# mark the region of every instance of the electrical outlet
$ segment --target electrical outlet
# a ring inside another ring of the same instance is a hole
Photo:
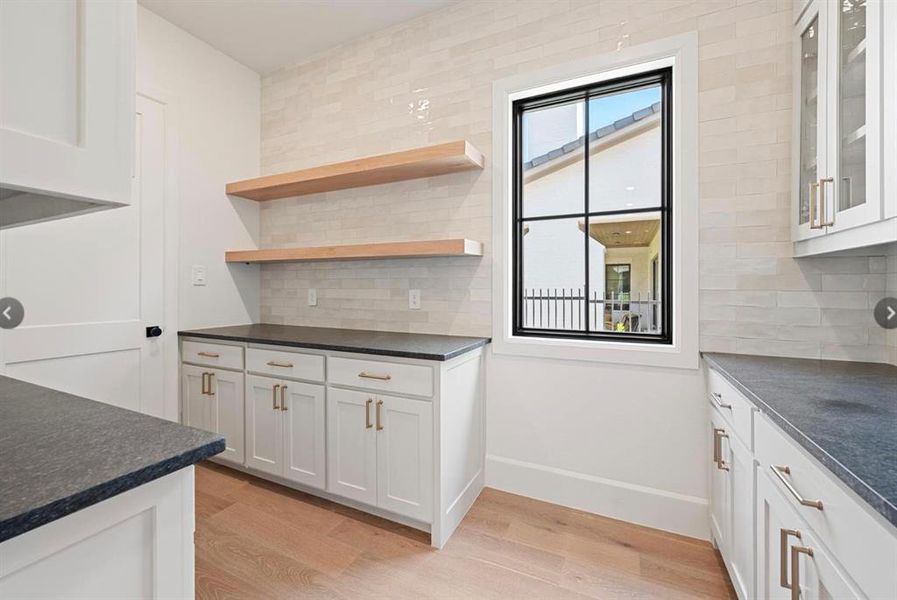
[[[206,286],[206,267],[203,265],[193,265],[191,273],[191,281],[193,286]]]
[[[317,294],[315,288],[309,288],[307,296],[307,302],[308,306],[317,306]]]
[[[413,289],[409,291],[409,309],[415,310],[419,310],[421,307],[421,291]]]

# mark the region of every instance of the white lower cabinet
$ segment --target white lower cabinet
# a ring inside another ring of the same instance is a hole
[[[220,434],[225,438],[225,450],[218,458],[238,464],[244,463],[244,431],[243,427],[244,395],[244,373],[191,365],[183,365],[181,370],[182,390],[183,424]]]
[[[321,490],[326,486],[324,386],[250,375],[247,384],[246,428],[247,444],[246,465],[272,475],[283,477]]]
[[[328,393],[328,458],[330,477],[328,491],[427,523],[432,519],[433,489],[433,435],[431,402],[335,388],[329,388]]]

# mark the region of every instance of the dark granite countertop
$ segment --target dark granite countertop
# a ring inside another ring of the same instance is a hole
[[[897,367],[884,364],[709,353],[704,353],[705,360],[753,402],[772,420],[893,525],[897,526]]]
[[[172,422],[17,380],[0,376],[0,542],[14,537],[106,499],[188,466],[224,450],[224,439],[219,435],[180,425]]]
[[[288,346],[315,349],[350,352],[440,361],[448,360],[490,343],[490,338],[343,329],[266,324],[251,324],[182,331],[178,332],[180,336]]]

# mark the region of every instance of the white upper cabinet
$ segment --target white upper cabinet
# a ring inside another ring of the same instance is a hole
[[[840,2],[818,0],[808,3],[796,22],[794,31],[793,182],[792,240],[796,242],[795,253],[800,256],[841,250],[897,240],[897,222],[885,222],[894,212],[885,199],[882,158],[893,161],[894,127],[883,127],[884,118],[894,118],[893,109],[886,108],[887,98],[892,98],[893,76],[884,75],[888,68],[894,68],[893,50],[883,39],[884,22],[895,9],[880,0],[844,0]]]
[[[134,0],[26,1],[0,1],[0,227],[24,224],[129,203],[134,159],[136,6]]]

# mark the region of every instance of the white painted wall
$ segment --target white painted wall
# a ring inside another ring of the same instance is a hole
[[[259,224],[259,208],[256,202],[225,196],[224,187],[230,181],[258,175],[260,134],[260,83],[258,74],[142,7],[138,7],[137,72],[138,90],[161,94],[169,98],[175,114],[178,150],[177,163],[180,212],[179,259],[179,329],[252,322],[259,319],[259,275],[257,267],[224,263],[224,250],[257,247]],[[205,265],[207,283],[204,287],[191,286],[192,265]]]

